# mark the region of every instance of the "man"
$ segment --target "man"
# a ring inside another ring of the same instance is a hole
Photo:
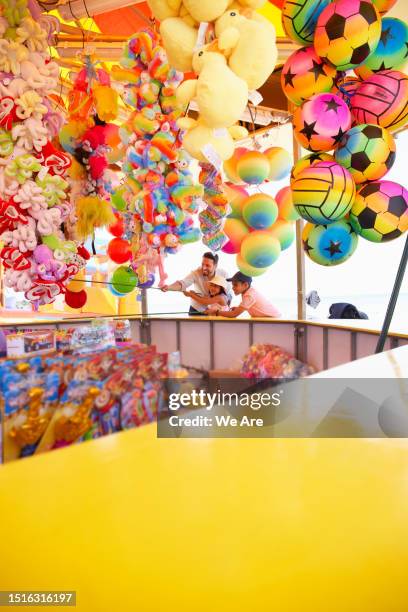
[[[232,278],[226,280],[232,282],[233,291],[235,295],[241,295],[241,302],[239,306],[231,308],[231,311],[219,312],[220,316],[231,318],[235,318],[239,316],[244,312],[248,312],[251,317],[268,317],[275,318],[280,317],[280,313],[265,297],[252,287],[252,278],[246,275],[241,272],[237,272]]]
[[[202,259],[201,267],[191,271],[184,279],[162,287],[162,291],[187,291],[185,290],[193,284],[194,291],[202,296],[210,296],[208,286],[208,282],[217,275],[226,278],[227,274],[224,270],[217,268],[218,262],[218,256],[210,252],[205,252]],[[190,316],[204,316],[207,306],[199,303],[192,298],[189,313]]]

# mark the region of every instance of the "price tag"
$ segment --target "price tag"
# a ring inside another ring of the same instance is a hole
[[[203,154],[209,162],[210,163],[216,168],[218,172],[221,172],[222,165],[222,161],[220,157],[217,152],[212,145],[208,144],[201,148],[201,150]]]
[[[205,42],[205,38],[209,24],[208,22],[201,22],[199,27],[198,32],[197,38],[194,50],[195,51],[199,50],[200,48],[204,46]]]
[[[249,90],[248,98],[251,103],[255,106],[257,106],[263,101],[263,97],[258,90],[251,90],[250,92]]]

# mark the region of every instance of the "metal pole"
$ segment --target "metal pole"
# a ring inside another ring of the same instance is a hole
[[[299,219],[296,223],[296,255],[297,277],[297,316],[298,320],[304,320],[306,316],[305,287],[305,256],[302,243],[302,235],[304,223],[302,219]],[[294,164],[301,158],[301,148],[293,134],[293,150]],[[293,112],[295,107],[291,104],[289,106],[289,111]]]
[[[388,306],[383,325],[377,344],[375,353],[379,353],[383,351],[397,302],[404,277],[408,261],[408,235],[407,237],[395,281],[393,289]]]

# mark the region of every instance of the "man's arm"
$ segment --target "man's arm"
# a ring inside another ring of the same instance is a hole
[[[184,295],[191,298],[198,303],[205,305],[214,304],[218,304],[222,305],[219,296],[213,296],[215,297],[207,296],[202,296],[193,291],[184,291]]]
[[[194,283],[195,278],[194,277],[194,271],[193,271],[182,280],[175,281],[175,282],[169,285],[165,285],[160,289],[165,292],[168,291],[184,291],[190,286]]]

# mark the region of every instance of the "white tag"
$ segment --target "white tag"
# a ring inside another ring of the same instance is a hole
[[[218,172],[220,172],[222,167],[222,161],[220,157],[217,152],[211,144],[207,144],[201,148],[201,150],[203,154],[209,162],[210,163],[216,168]]]
[[[48,173],[48,167],[44,166],[43,166],[39,172],[38,175],[39,180],[41,180],[41,181],[45,178]]]
[[[208,205],[207,204],[202,198],[196,198],[195,201],[198,206],[204,208]]]
[[[263,100],[263,96],[261,95],[259,91],[255,90],[251,90],[250,92],[249,90],[248,99],[250,100],[254,106],[258,106]]]
[[[196,43],[194,50],[195,52],[199,49],[204,46],[206,33],[209,26],[209,22],[201,22],[199,27],[198,32]]]
[[[226,128],[218,128],[213,130],[213,134],[215,138],[223,138],[228,137],[228,132]]]

